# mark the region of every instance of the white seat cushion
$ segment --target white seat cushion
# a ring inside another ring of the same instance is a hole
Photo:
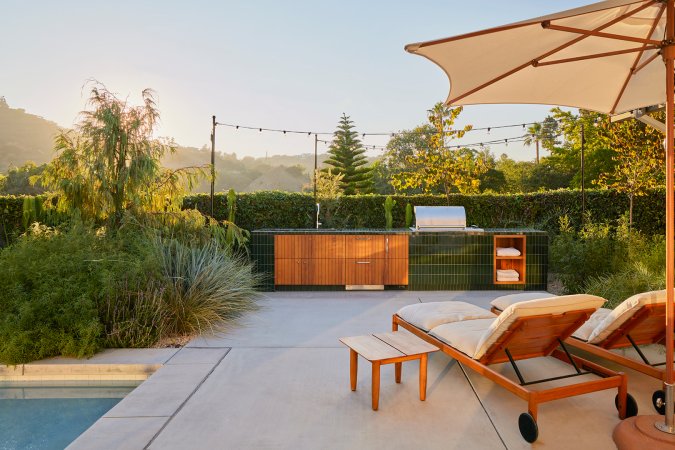
[[[490,326],[496,319],[479,319],[450,323],[437,326],[430,331],[431,335],[436,337],[445,342],[454,348],[464,353],[470,357],[473,357],[480,341],[484,334],[489,330]]]
[[[491,303],[491,306],[501,311],[503,311],[510,306],[515,303],[530,300],[555,297],[554,295],[548,293],[536,292],[521,292],[521,293],[506,295],[495,298]]]
[[[428,331],[441,324],[478,319],[493,318],[497,316],[486,309],[464,302],[451,301],[447,302],[440,302],[420,303],[406,306],[400,309],[397,313],[399,317],[421,329]]]
[[[590,336],[594,330],[612,311],[611,309],[604,308],[600,308],[595,312],[594,312],[586,322],[574,333],[573,332],[573,337],[580,339],[584,341],[588,341]]]
[[[482,337],[473,356],[474,359],[480,359],[493,344],[506,332],[513,322],[519,318],[533,316],[549,314],[561,314],[566,312],[589,309],[597,310],[605,303],[605,299],[600,297],[585,294],[570,295],[525,301],[512,304],[501,313]]]
[[[666,299],[666,290],[653,291],[637,294],[627,299],[618,306],[597,325],[588,338],[588,342],[594,344],[600,343],[608,337],[613,331],[617,329],[637,312],[643,305],[652,304],[665,303]]]

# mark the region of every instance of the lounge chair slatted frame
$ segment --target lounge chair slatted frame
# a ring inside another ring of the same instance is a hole
[[[392,319],[392,330],[397,331],[400,326],[422,339],[439,347],[442,351],[462,364],[503,387],[528,403],[528,412],[536,423],[538,404],[607,389],[618,388],[617,407],[620,419],[625,419],[627,411],[627,378],[625,374],[611,370],[559,349],[559,343],[570,336],[582,324],[586,321],[595,310],[589,309],[557,314],[548,314],[517,318],[497,342],[491,345],[487,352],[477,361],[395,314]],[[489,365],[509,361],[509,354],[514,361],[537,357],[552,356],[575,367],[578,373],[570,375],[593,373],[601,378],[558,387],[536,390],[529,389],[525,386],[560,378],[556,377],[529,382],[516,382],[489,367]]]
[[[647,304],[641,307],[635,314],[600,343],[590,344],[574,337],[568,338],[566,342],[571,346],[616,363],[662,381],[665,381],[665,369],[660,367],[665,363],[652,363],[645,358],[638,345],[663,344],[665,340],[665,304],[658,304]],[[635,348],[643,360],[642,362],[610,351],[609,350],[630,347]]]

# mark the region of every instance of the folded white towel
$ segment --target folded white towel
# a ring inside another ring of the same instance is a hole
[[[497,271],[497,275],[499,276],[514,277],[519,278],[520,276],[519,272],[513,269],[498,269]]]
[[[498,257],[499,256],[520,256],[521,252],[517,249],[513,247],[505,248],[497,247],[496,252]]]
[[[497,279],[498,282],[515,282],[520,281],[520,279],[516,277],[504,277],[498,276]]]

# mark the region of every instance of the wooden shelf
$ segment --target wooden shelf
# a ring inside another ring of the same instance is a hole
[[[495,235],[493,243],[493,284],[498,285],[510,285],[525,284],[526,276],[526,235]],[[515,270],[519,273],[519,280],[515,281],[497,281],[497,270],[508,270],[510,269]],[[497,256],[497,248],[505,248],[513,247],[519,250],[521,254],[520,256]]]

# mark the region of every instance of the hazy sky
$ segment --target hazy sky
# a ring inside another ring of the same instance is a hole
[[[71,0],[49,1],[0,0],[1,18],[0,35],[0,92],[12,107],[20,107],[65,126],[72,126],[88,95],[81,89],[86,80],[94,77],[115,92],[136,102],[143,87],[156,89],[162,117],[161,135],[174,137],[179,144],[199,147],[209,142],[211,116],[215,114],[220,122],[274,128],[332,132],[342,112],[349,114],[361,133],[409,129],[426,121],[425,110],[446,97],[449,83],[440,69],[423,58],[405,53],[403,47],[407,43],[450,36],[571,8],[590,2],[576,0],[446,1],[355,1],[288,0],[284,1],[207,1]],[[218,128],[217,149],[243,157],[313,152],[312,138]],[[466,107],[460,122],[480,127],[542,120],[549,107],[501,105]],[[512,144],[491,147],[497,155],[505,152],[517,159],[532,159],[535,150]],[[477,132],[467,135],[465,143],[520,135],[520,128],[486,135]],[[365,144],[384,145],[387,138],[365,138]]]

